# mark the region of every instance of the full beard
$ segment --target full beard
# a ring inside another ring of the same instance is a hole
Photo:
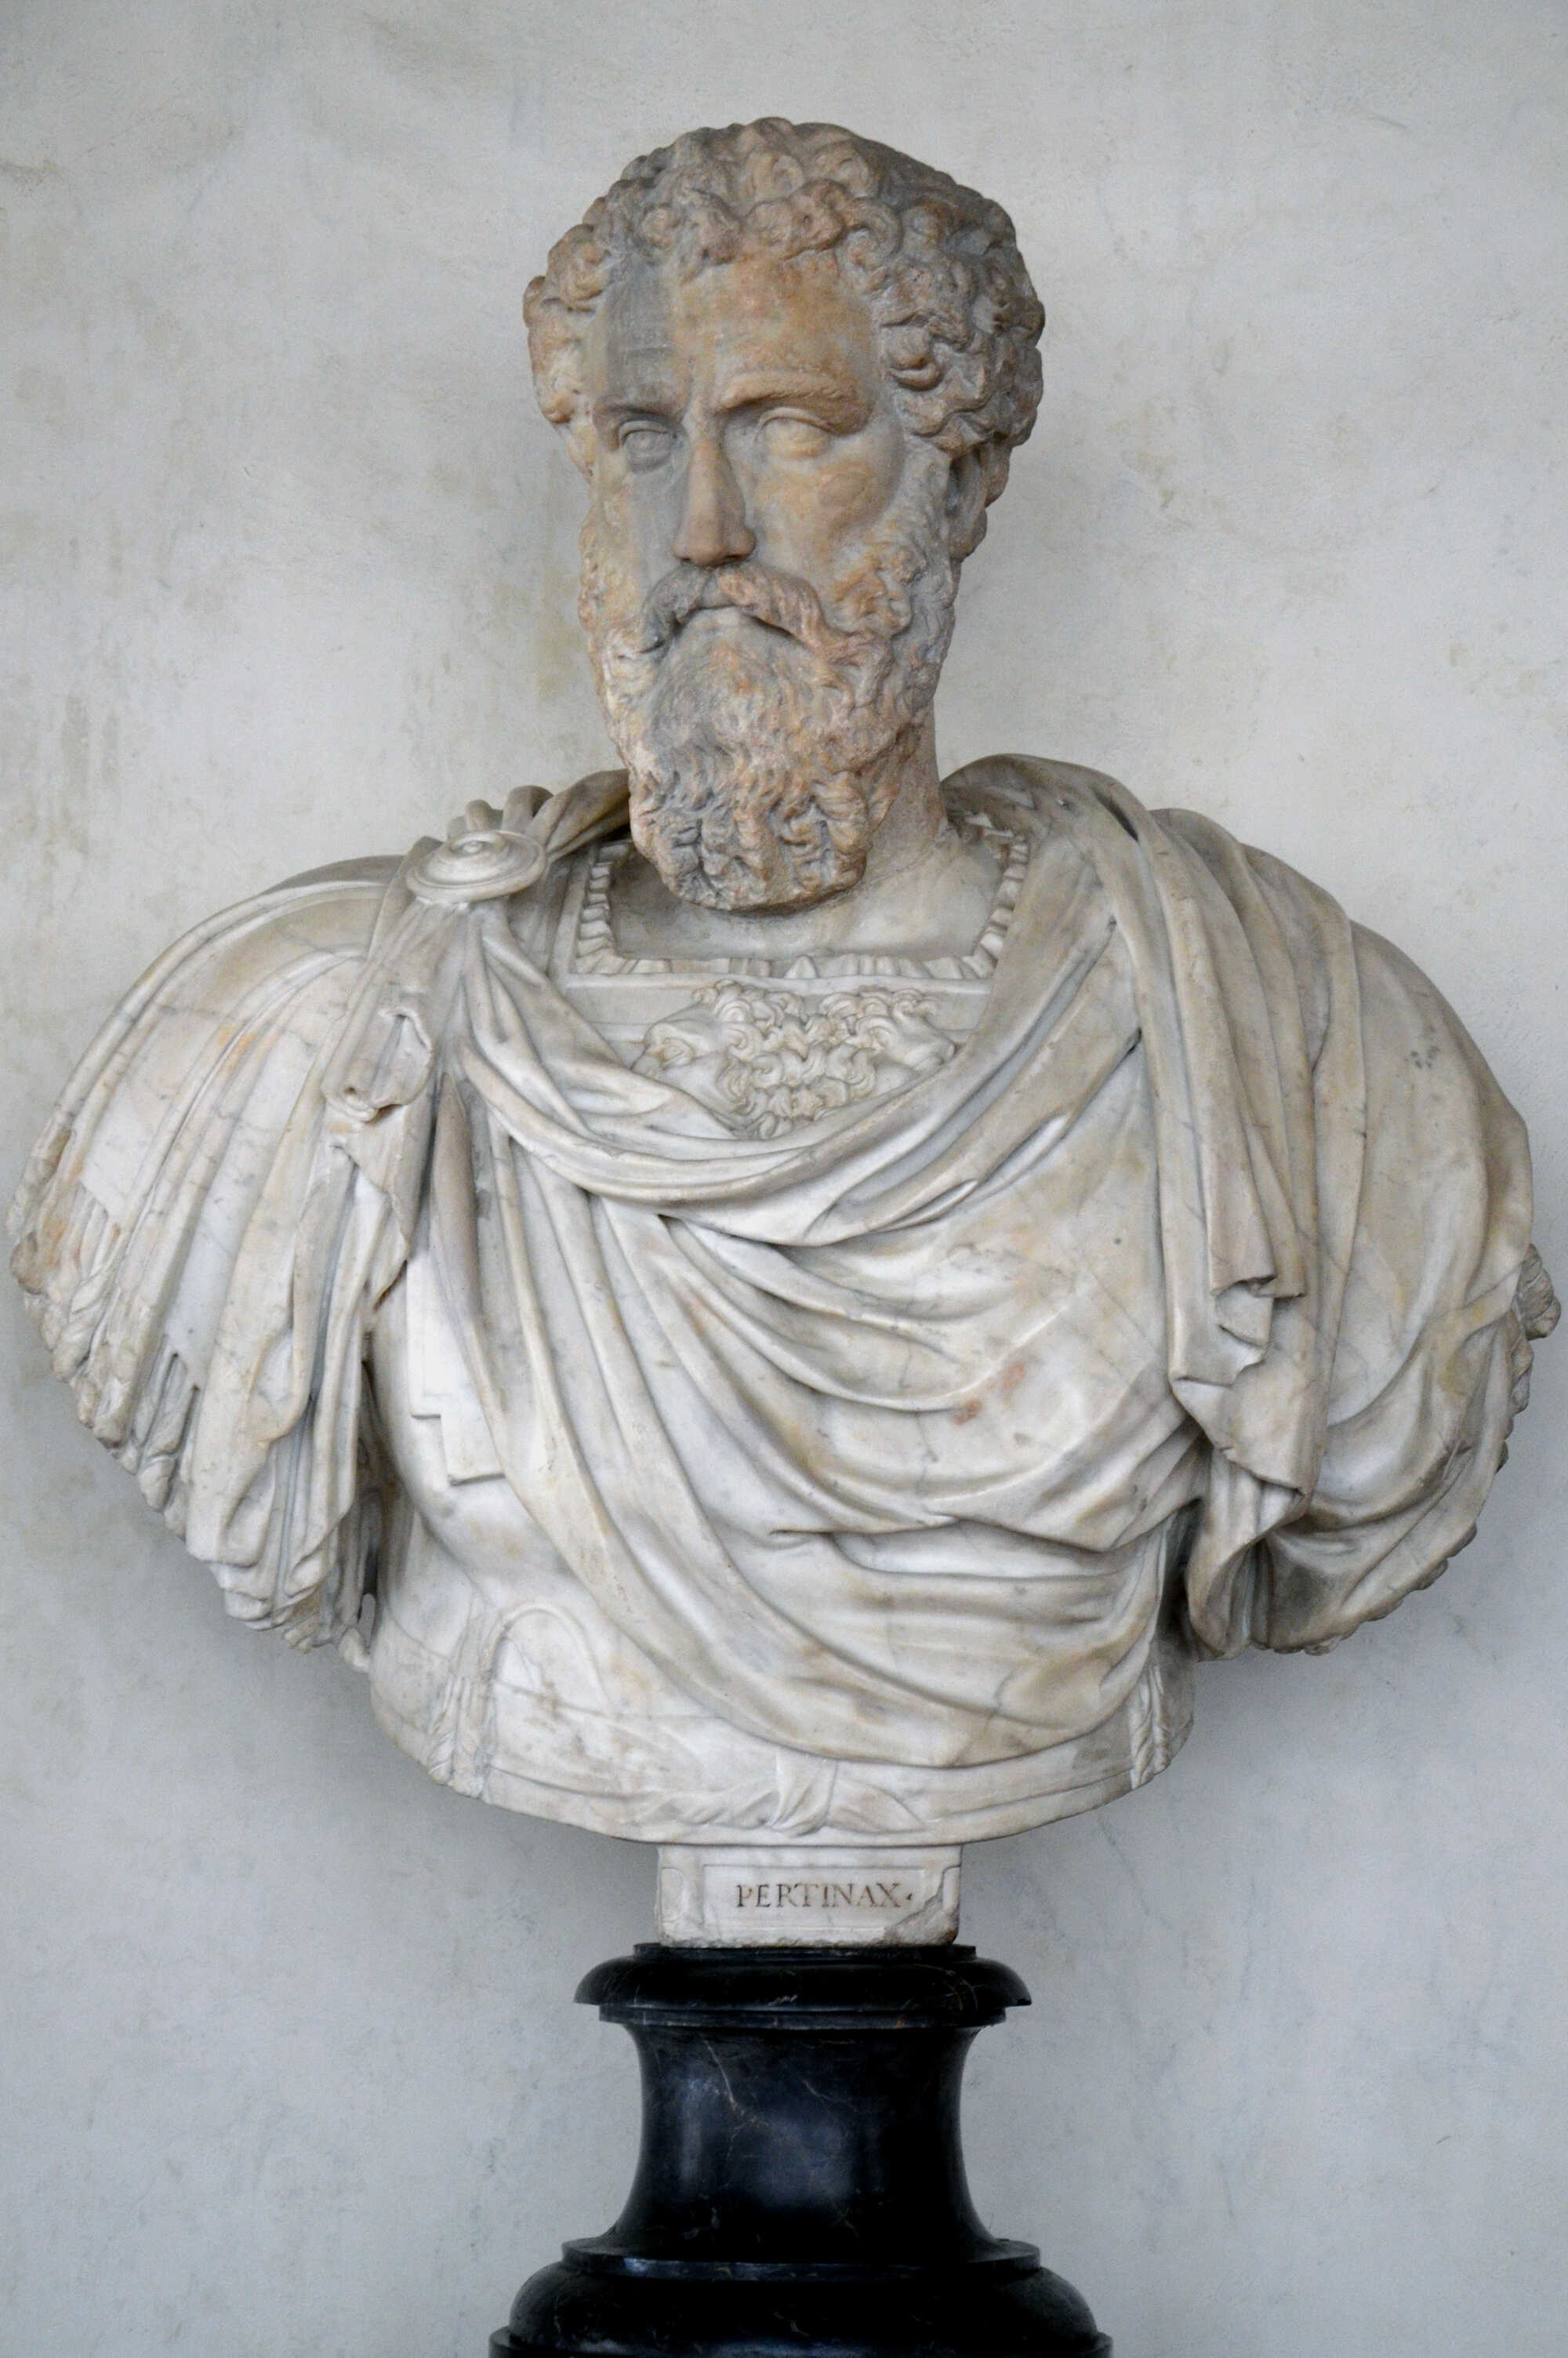
[[[820,901],[860,882],[873,834],[890,807],[925,719],[951,634],[957,578],[941,517],[941,485],[911,470],[914,485],[832,590],[832,617],[809,584],[751,561],[715,569],[679,565],[642,601],[592,510],[583,530],[580,607],[608,727],[629,773],[632,837],[672,892],[689,902],[728,911],[792,908]],[[752,619],[692,626],[694,614],[729,607]]]

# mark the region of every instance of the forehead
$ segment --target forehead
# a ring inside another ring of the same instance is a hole
[[[636,398],[643,386],[681,406],[693,398],[764,397],[769,388],[811,378],[828,379],[875,402],[884,387],[872,322],[864,301],[846,283],[831,254],[810,254],[786,259],[752,254],[684,278],[670,265],[635,262],[618,276],[600,307],[585,353],[594,399]]]

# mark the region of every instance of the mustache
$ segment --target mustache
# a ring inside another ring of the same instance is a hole
[[[829,622],[816,590],[799,578],[749,560],[716,568],[683,562],[669,570],[644,600],[639,620],[638,652],[659,654],[696,612],[734,609],[793,638],[824,660],[841,664],[860,648],[864,633],[841,630]]]

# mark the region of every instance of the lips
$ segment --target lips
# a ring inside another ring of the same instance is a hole
[[[785,626],[747,608],[726,601],[705,605],[697,609],[676,626],[677,633],[687,633],[697,626],[708,624],[717,629],[751,625],[784,637],[794,637]]]

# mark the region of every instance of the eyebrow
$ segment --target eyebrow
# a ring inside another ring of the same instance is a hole
[[[851,430],[866,423],[875,406],[860,386],[837,376],[812,372],[769,368],[732,380],[717,406],[727,412],[795,399],[812,406],[828,426]]]
[[[862,388],[836,375],[784,367],[758,369],[731,380],[716,406],[724,414],[795,400],[810,406],[830,429],[850,433],[867,423],[875,406]],[[607,425],[635,415],[677,418],[686,406],[686,395],[674,378],[651,370],[645,375],[635,365],[628,369],[622,384],[592,406],[595,422]]]
[[[593,416],[609,419],[641,412],[675,416],[684,407],[686,397],[673,364],[669,345],[661,338],[623,349],[616,373],[618,380],[603,399],[594,405]]]
[[[624,387],[594,405],[593,415],[596,419],[609,420],[639,414],[676,417],[686,405],[673,380],[633,377]]]

